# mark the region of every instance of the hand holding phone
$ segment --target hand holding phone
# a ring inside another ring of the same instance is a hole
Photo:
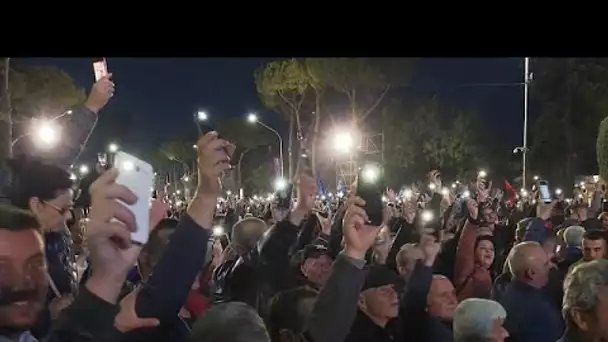
[[[108,72],[107,63],[105,58],[101,58],[96,60],[93,64],[95,79],[96,82],[100,80],[102,78],[108,76]]]
[[[382,172],[380,166],[375,164],[368,164],[360,169],[357,179],[357,196],[364,200],[365,204],[364,208],[368,216],[369,220],[368,224],[374,226],[380,226],[383,221],[383,210],[382,195],[384,187],[382,183]]]
[[[552,202],[552,198],[551,191],[550,192],[548,181],[544,180],[540,180],[539,183],[539,194],[540,200],[547,204]]]
[[[124,205],[135,215],[136,231],[131,234],[131,240],[136,243],[141,244],[145,244],[148,240],[150,228],[150,203],[152,199],[152,189],[154,182],[154,175],[153,168],[150,164],[122,151],[118,151],[115,157],[115,166],[119,171],[119,175],[115,182],[126,187],[137,196],[137,201],[131,205],[120,202]]]

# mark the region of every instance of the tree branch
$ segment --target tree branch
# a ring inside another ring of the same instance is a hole
[[[384,90],[379,96],[374,104],[360,117],[359,121],[364,121],[368,115],[370,115],[376,108],[381,102],[389,90],[390,90],[391,86],[389,83],[385,88]]]

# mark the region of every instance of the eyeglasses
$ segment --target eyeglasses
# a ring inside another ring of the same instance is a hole
[[[61,208],[57,206],[52,203],[48,202],[42,202],[46,205],[53,209],[59,214],[62,216],[65,216],[68,211],[72,209],[73,205],[72,203],[69,204],[67,208]]]

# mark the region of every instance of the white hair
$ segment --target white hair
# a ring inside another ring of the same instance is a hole
[[[536,246],[540,247],[540,243],[533,241],[526,241],[515,245],[509,253],[507,257],[508,266],[513,277],[514,278],[527,270],[529,263],[527,253],[532,246]]]
[[[586,262],[578,265],[568,274],[563,283],[564,289],[564,293],[562,311],[567,321],[574,307],[583,311],[595,312],[599,301],[599,294],[602,289],[608,286],[608,260],[601,259],[596,261]]]
[[[505,320],[506,316],[506,312],[502,305],[495,301],[486,299],[476,298],[468,298],[459,303],[454,313],[453,324],[454,342],[489,341],[493,330],[494,320],[499,319]]]
[[[585,233],[585,228],[580,226],[569,226],[571,227],[566,228],[564,232],[563,238],[565,243],[569,246],[579,246],[579,248],[582,244],[583,237]]]

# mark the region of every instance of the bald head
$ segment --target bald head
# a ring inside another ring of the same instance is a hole
[[[539,243],[531,241],[527,241],[518,244],[514,246],[508,257],[508,264],[513,278],[526,283],[535,287],[541,287],[546,284],[548,275],[548,258],[546,253]]]

